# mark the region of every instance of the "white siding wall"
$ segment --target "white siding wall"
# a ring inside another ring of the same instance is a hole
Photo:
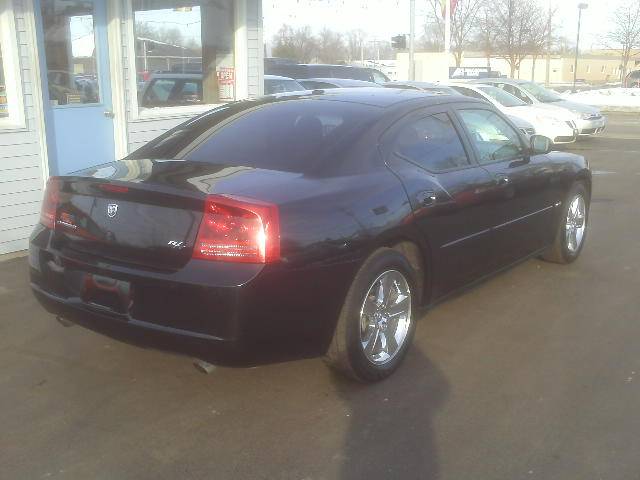
[[[21,130],[0,130],[0,254],[26,249],[29,235],[38,221],[43,183],[42,161],[40,150],[38,127],[38,118],[43,113],[34,111],[33,82],[37,81],[32,73],[33,58],[30,53],[35,47],[31,41],[31,35],[27,31],[24,13],[24,4],[22,0],[14,0],[13,4],[17,34],[18,50],[21,69],[26,122],[26,128]]]
[[[138,93],[129,89],[130,81],[130,75],[136,75],[129,68],[129,48],[127,44],[129,36],[127,24],[123,22],[122,26],[123,42],[123,53],[124,73],[126,90],[125,95],[127,118],[128,151],[130,152],[138,148],[167,130],[191,118],[194,114],[176,115],[168,117],[150,119],[136,118],[135,112],[131,111],[132,105],[132,96]],[[261,95],[263,91],[261,80],[263,76],[263,52],[262,29],[262,0],[246,0],[247,6],[248,68],[248,92],[250,97],[255,97]]]
[[[251,98],[262,95],[264,90],[263,78],[264,74],[264,49],[262,20],[262,0],[247,0],[247,15],[248,59],[248,93]]]

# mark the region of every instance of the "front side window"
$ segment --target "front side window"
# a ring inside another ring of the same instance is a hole
[[[195,0],[177,3],[166,0],[133,0],[136,78],[138,78],[139,106],[145,108],[223,103],[235,100],[234,35],[233,0]],[[159,87],[150,88],[159,82]],[[172,89],[166,92],[170,84]]]
[[[386,76],[377,70],[373,69],[372,71],[373,81],[378,84],[383,84],[389,81],[386,77]]]
[[[393,143],[392,152],[432,172],[440,172],[470,165],[469,161],[457,132],[447,114],[443,113],[429,116],[408,124],[400,130]]]
[[[491,111],[482,109],[466,109],[459,111],[461,117],[479,154],[479,163],[485,164],[512,159],[522,154],[523,148],[519,134],[503,119],[497,114]]]
[[[521,88],[537,99],[538,101],[546,103],[560,101],[562,100],[562,97],[558,94],[542,86],[532,82],[528,82],[521,84]]]
[[[42,0],[41,4],[49,99],[52,106],[100,103],[100,92],[97,67],[95,34],[92,2],[76,0]]]

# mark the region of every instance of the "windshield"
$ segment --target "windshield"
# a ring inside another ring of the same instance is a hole
[[[538,100],[543,103],[556,102],[562,100],[562,97],[556,93],[543,87],[542,86],[532,82],[527,82],[519,85],[520,87],[533,96]]]
[[[477,88],[485,93],[493,99],[502,105],[508,107],[523,106],[528,104],[523,101],[503,90],[497,87],[489,86],[482,86]]]
[[[265,94],[275,94],[279,93],[299,91],[304,90],[304,87],[294,80],[269,79],[265,79]]]

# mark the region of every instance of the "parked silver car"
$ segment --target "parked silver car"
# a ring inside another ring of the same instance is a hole
[[[519,98],[529,104],[549,104],[566,109],[574,114],[577,127],[581,136],[586,136],[598,134],[605,130],[606,126],[606,117],[602,115],[599,109],[588,105],[568,100],[556,93],[534,82],[523,80],[500,78],[491,78],[475,81],[472,83],[482,83],[496,86]]]

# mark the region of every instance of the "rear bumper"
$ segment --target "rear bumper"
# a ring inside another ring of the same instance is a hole
[[[229,358],[249,361],[257,355],[279,353],[285,358],[320,355],[326,351],[346,292],[358,266],[357,262],[337,263],[300,269],[289,269],[282,265],[231,264],[194,260],[176,272],[158,272],[111,264],[65,252],[58,252],[48,246],[49,231],[37,227],[31,240],[29,255],[31,286],[36,298],[51,313],[104,334],[138,344],[152,340],[152,346],[220,361]],[[107,291],[98,285],[105,279],[112,281],[115,286]]]

